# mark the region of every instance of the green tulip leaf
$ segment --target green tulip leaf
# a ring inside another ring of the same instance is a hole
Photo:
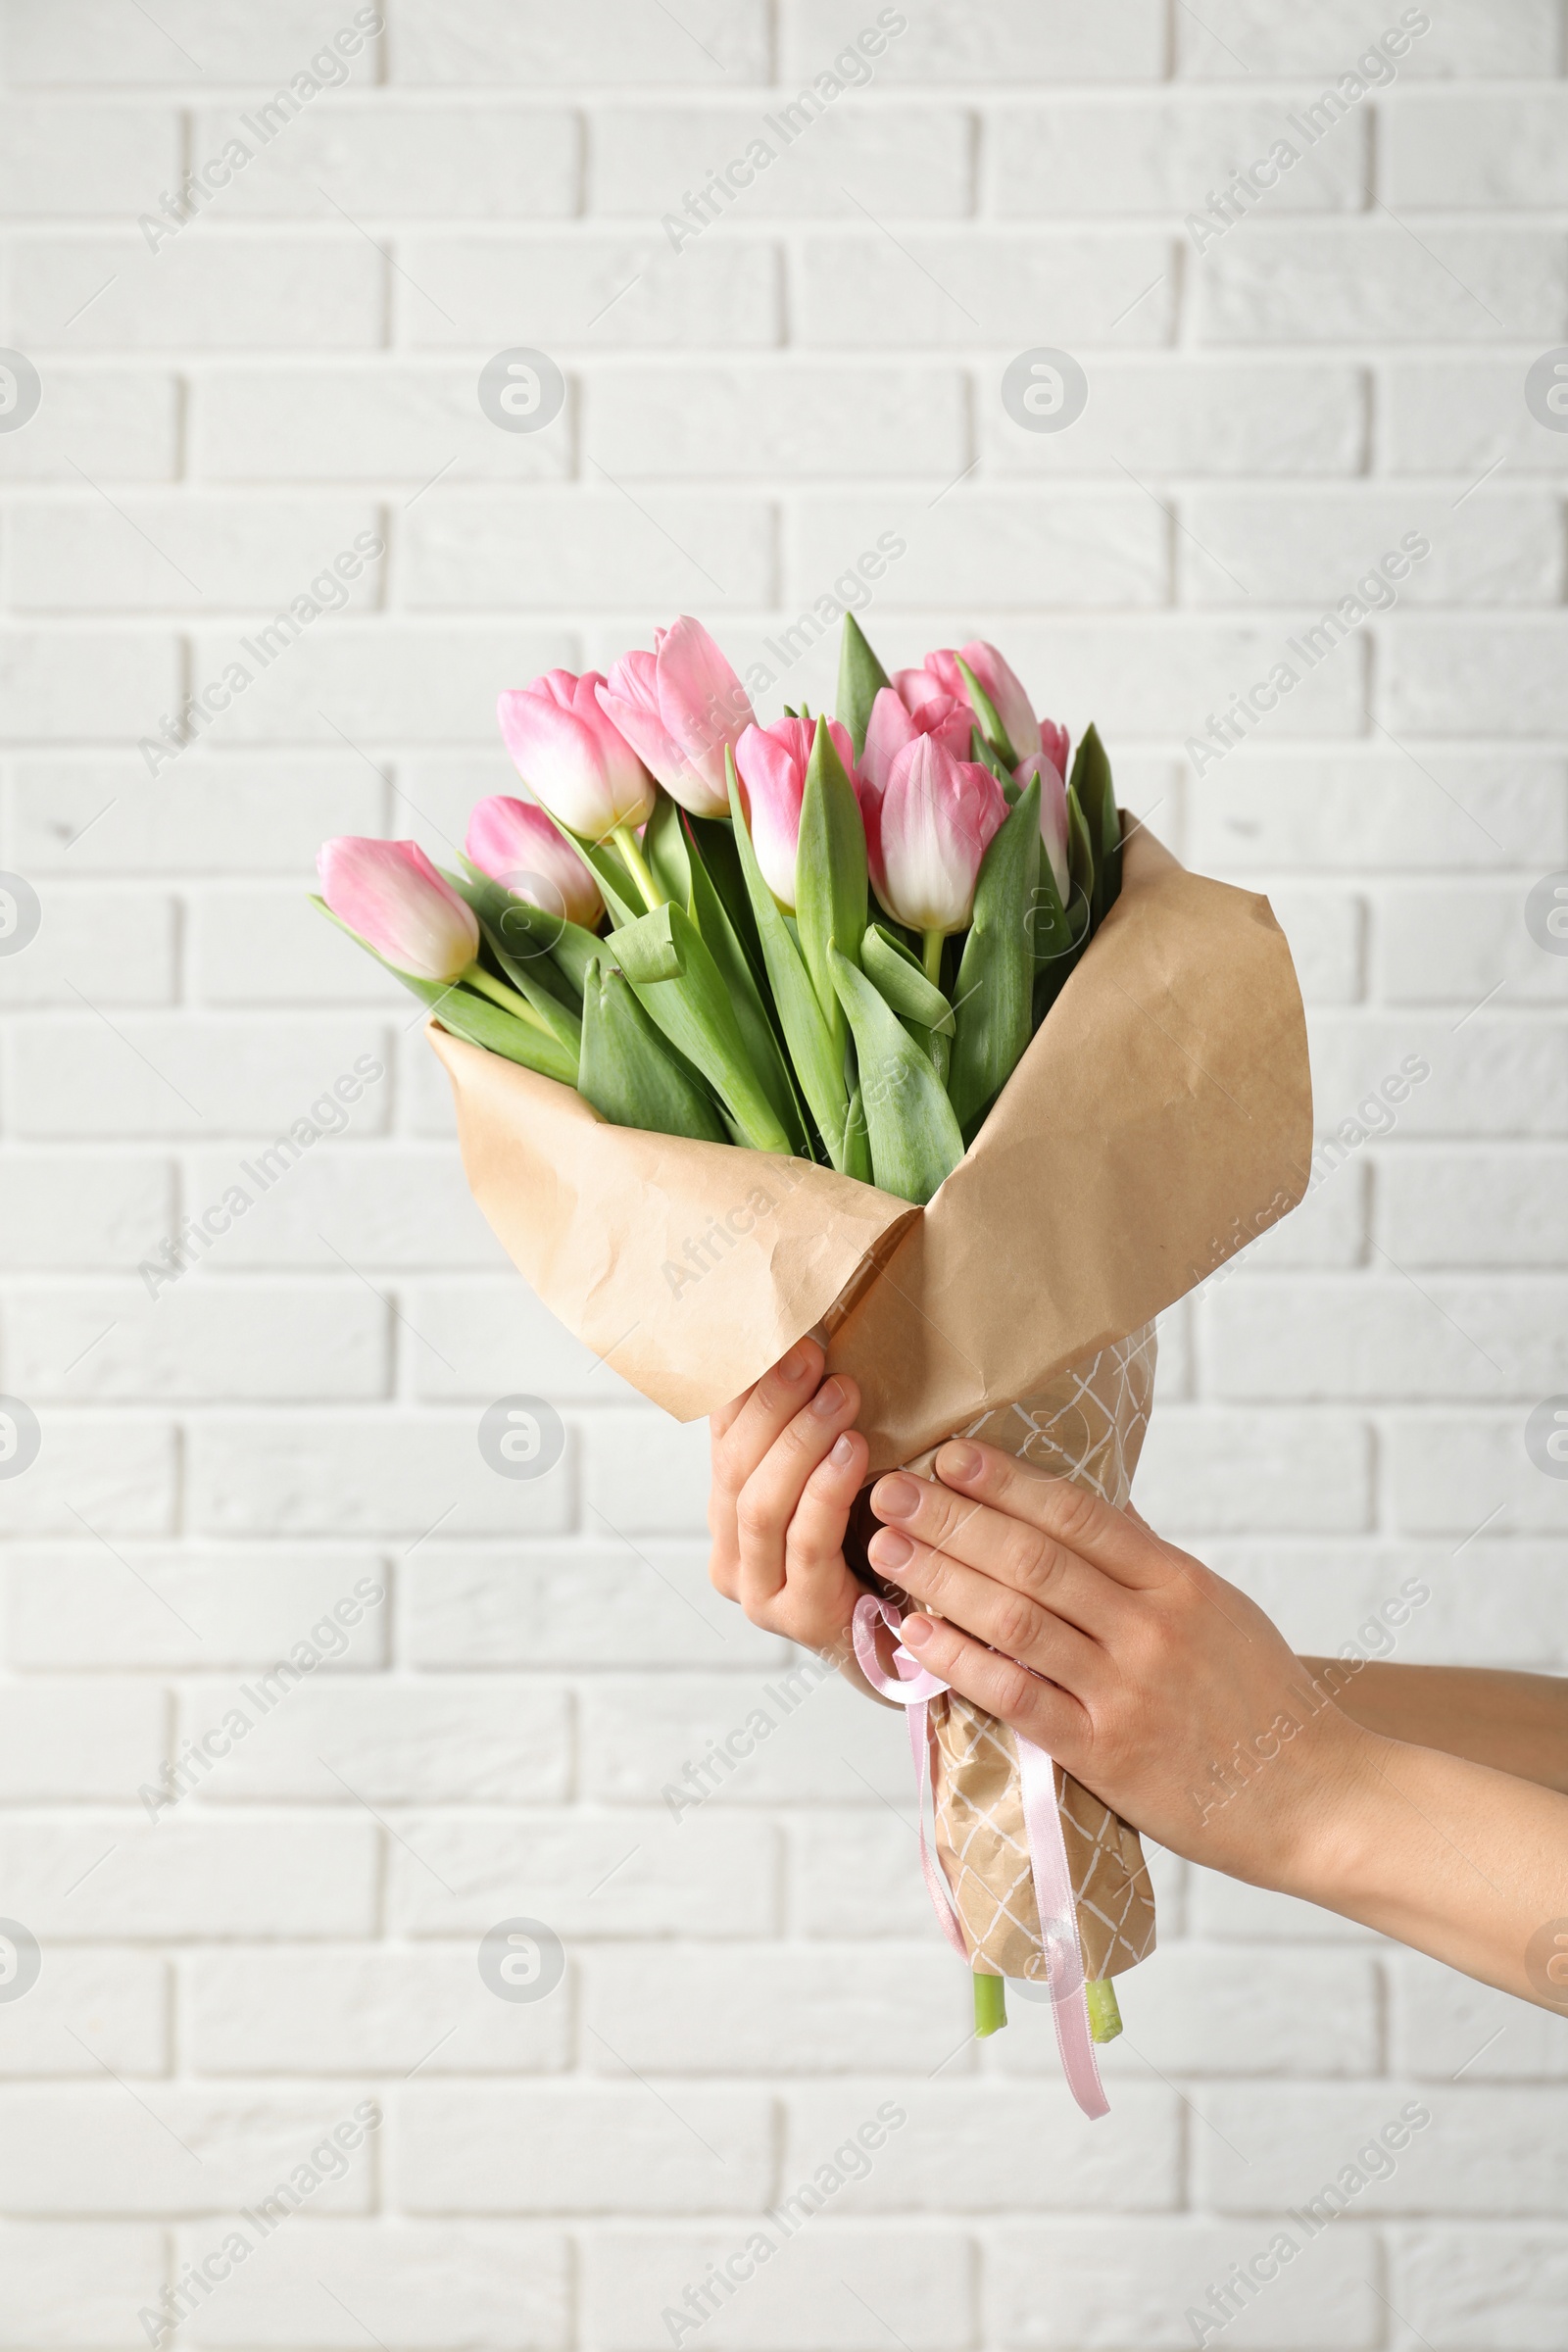
[[[873,1180],[870,1145],[860,1085],[857,1080],[849,1097],[845,1128],[844,1164],[840,1172],[869,1185]]]
[[[1033,997],[1033,1023],[1037,1029],[1049,1012],[1077,963],[1089,934],[1090,914],[1089,904],[1081,891],[1074,889],[1064,917],[1069,944],[1065,953],[1053,960],[1037,964]],[[1049,861],[1043,854],[1040,867],[1044,875]]]
[[[600,947],[634,986],[678,979],[684,971],[684,961],[672,930],[678,909],[672,902],[614,928]]]
[[[769,983],[796,1076],[832,1163],[842,1173],[850,1172],[845,1163],[845,1120],[847,1104],[842,1053],[835,1053],[831,1033],[811,984],[798,939],[761,874],[740,801],[738,778],[731,754],[727,762],[734,843],[758,930]]]
[[[430,1010],[444,1028],[472,1044],[566,1085],[576,1086],[579,1055],[551,1033],[526,1022],[456,981],[432,981],[404,971],[384,957],[346,923],[317,894],[311,894],[311,903]]]
[[[846,612],[842,631],[835,714],[850,733],[857,758],[862,753],[870,712],[877,693],[891,684],[890,678],[868,643],[853,613]]]
[[[642,852],[659,887],[669,898],[688,907],[690,903],[690,869],[686,839],[681,824],[682,808],[671,797],[661,791],[642,837]]]
[[[539,964],[549,959],[524,960],[514,957],[502,944],[500,933],[481,916],[481,933],[504,978],[523,997],[554,1036],[575,1055],[580,1048],[580,1010],[569,1008],[540,978]]]
[[[684,823],[690,852],[700,858],[752,968],[754,978],[766,1002],[766,969],[753,908],[731,819],[727,816],[700,818],[687,814]],[[726,761],[731,757],[726,746]]]
[[[1095,876],[1096,861],[1089,825],[1075,788],[1069,783],[1067,794],[1069,828],[1069,881],[1072,892],[1082,892],[1090,907],[1090,929],[1094,923]]]
[[[514,962],[528,964],[538,982],[572,1010],[579,1010],[586,963],[604,951],[603,939],[551,909],[537,906],[518,897],[465,859],[463,873],[442,869],[454,889],[497,934],[500,944]]]
[[[1037,970],[1056,966],[1072,956],[1077,943],[1060,896],[1051,859],[1042,843],[1037,881],[1032,902],[1032,918],[1034,962]]]
[[[832,945],[828,946],[829,968],[854,1038],[861,1103],[874,1182],[880,1189],[922,1205],[962,1158],[964,1147],[955,1110],[930,1061],[871,981]]]
[[[620,1126],[718,1143],[728,1142],[726,1128],[706,1089],[665,1043],[621,973],[597,958],[590,965],[585,989],[578,1092],[603,1117]]]
[[[1028,1046],[1033,1030],[1034,937],[1031,910],[1035,907],[1042,852],[1039,822],[1040,782],[1035,775],[988,847],[977,879],[972,921],[960,961],[955,993],[956,1032],[948,1089],[962,1132],[971,1135]]]
[[[736,1140],[758,1149],[792,1154],[797,1147],[751,1064],[727,985],[691,916],[672,902],[611,934],[605,946],[619,964],[640,1003],[663,1037],[710,1083],[734,1126]],[[624,961],[628,940],[632,966]]]
[[[483,940],[505,979],[538,1014],[542,1022],[574,1056],[578,1052],[580,1029],[580,1005],[564,976],[539,950],[516,956],[505,942],[504,929],[513,910],[526,903],[515,900],[503,886],[485,878],[482,886],[463,874],[441,870],[453,889],[469,905],[478,919]],[[526,934],[518,944],[526,947]],[[554,918],[558,928],[563,918]]]
[[[694,844],[689,862],[692,919],[727,989],[750,1065],[798,1152],[807,1147],[806,1120],[793,1076],[743,946],[699,849]]]
[[[1002,785],[1009,806],[1015,802],[1021,789],[1004,762],[990,747],[977,720],[971,725],[969,758],[974,762],[986,766]]]
[[[1083,814],[1094,856],[1093,921],[1096,929],[1119,895],[1121,881],[1121,827],[1114,795],[1109,760],[1096,727],[1091,723],[1080,742],[1073,760],[1071,783]]]
[[[615,850],[607,845],[594,842],[573,832],[547,808],[546,813],[562,835],[577,852],[593,872],[612,917],[621,922],[633,920],[647,910],[642,893]]]
[[[868,925],[861,943],[860,966],[895,1011],[906,1022],[951,1036],[955,1027],[953,1010],[944,993],[927,978],[919,959],[881,923]]]
[[[804,790],[797,849],[797,925],[807,967],[837,1050],[842,1050],[845,1018],[833,978],[829,952],[835,951],[857,965],[867,919],[868,896],[865,833],[855,789],[845,770],[825,721],[817,721]]]
[[[987,746],[1002,763],[1009,776],[1019,762],[1020,755],[1013,746],[994,705],[969,666],[960,656],[955,656],[956,662]]]

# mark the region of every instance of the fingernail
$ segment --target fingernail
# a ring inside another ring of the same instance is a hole
[[[868,1546],[869,1557],[877,1567],[896,1572],[913,1556],[914,1546],[908,1538],[894,1530],[882,1529],[874,1535]]]
[[[977,1448],[971,1445],[959,1443],[947,1446],[942,1450],[940,1467],[944,1478],[950,1477],[968,1481],[978,1475],[982,1467],[983,1458]]]
[[[914,1650],[919,1650],[929,1642],[934,1631],[932,1620],[919,1616],[906,1616],[903,1621],[899,1638],[904,1644]]]
[[[918,1484],[911,1478],[899,1474],[885,1479],[879,1483],[873,1494],[872,1506],[878,1517],[886,1521],[912,1517],[920,1505],[920,1490]]]
[[[821,1385],[812,1401],[811,1410],[821,1417],[830,1418],[840,1410],[845,1400],[845,1393],[841,1383],[836,1378],[830,1378]]]
[[[804,1348],[798,1345],[789,1350],[778,1366],[778,1376],[785,1384],[794,1384],[803,1377],[807,1369],[808,1357]]]
[[[838,1467],[847,1468],[853,1460],[855,1453],[854,1444],[849,1434],[845,1433],[838,1438],[831,1450],[829,1460]]]

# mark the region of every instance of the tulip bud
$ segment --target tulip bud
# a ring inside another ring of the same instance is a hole
[[[635,651],[623,656],[598,689],[601,709],[672,798],[697,816],[717,817],[729,814],[724,751],[738,746],[742,734],[756,723],[752,705],[735,672],[708,631],[694,619],[682,615],[670,630],[656,630],[654,652]]]
[[[966,760],[971,743],[972,715],[967,706],[942,690],[924,692],[928,672],[907,670],[897,673],[891,685],[877,694],[871,708],[860,763],[861,773],[878,792],[885,788],[895,756],[921,735],[932,734],[955,760]]]
[[[814,733],[814,723],[788,716],[765,727],[750,726],[735,747],[736,765],[743,789],[751,837],[763,877],[778,904],[793,913],[797,904],[797,856],[802,805]],[[835,720],[828,720],[830,734],[846,771],[854,777],[854,751],[849,732]]]
[[[537,800],[573,833],[600,844],[621,829],[641,825],[654,807],[655,784],[641,760],[607,717],[595,695],[604,682],[600,672],[585,672],[579,678],[561,668],[538,677],[526,689],[503,691],[498,700],[498,716],[507,750]]]
[[[591,931],[596,929],[604,912],[603,899],[592,871],[544,809],[513,798],[498,795],[477,803],[470,815],[465,847],[470,862],[515,897]]]
[[[1017,785],[1026,789],[1032,777],[1038,775],[1041,789],[1040,817],[1042,841],[1049,858],[1063,906],[1070,896],[1069,861],[1069,819],[1064,777],[1046,751],[1028,755],[1013,772]],[[1052,728],[1052,734],[1064,745],[1066,740],[1065,730]]]
[[[953,699],[951,691],[929,666],[898,669],[892,672],[888,682],[897,693],[906,709],[912,711],[928,701],[943,696]]]
[[[942,938],[964,928],[970,920],[976,881],[984,853],[1008,812],[1002,786],[984,765],[955,759],[934,735],[923,734],[895,756],[884,790],[867,785],[861,795],[871,878],[879,901],[894,919],[925,935],[927,975],[935,981]]]
[[[974,641],[956,651],[949,649],[926,655],[925,668],[945,691],[967,705],[971,700],[959,666],[960,661],[969,669],[1000,719],[1018,761],[1042,747],[1041,728],[1022,685],[997,649],[984,641]]]
[[[479,952],[479,928],[473,912],[448,885],[416,843],[350,837],[328,840],[318,852],[318,870],[325,903],[335,916],[398,970],[426,981],[453,982],[469,968]]]

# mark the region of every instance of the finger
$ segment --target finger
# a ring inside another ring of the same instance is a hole
[[[737,1600],[739,1566],[734,1496],[724,1487],[719,1473],[720,1439],[715,1425],[716,1417],[710,1417],[710,1474],[707,1506],[707,1519],[711,1541],[709,1577],[714,1589],[730,1600]]]
[[[740,1598],[749,1615],[775,1597],[785,1578],[785,1538],[808,1479],[858,1411],[859,1392],[853,1379],[830,1378],[779,1433],[737,1497],[736,1520],[740,1559]]]
[[[843,1546],[851,1511],[865,1474],[869,1450],[866,1439],[855,1430],[843,1431],[808,1479],[785,1537],[785,1591],[793,1609],[798,1601],[805,1622],[826,1621],[845,1585],[855,1582],[843,1559]]]
[[[1148,1589],[1168,1583],[1173,1569],[1158,1542],[1098,1496],[1067,1480],[1049,1477],[994,1447],[967,1441],[945,1444],[936,1456],[936,1474],[943,1484],[976,1501],[989,1504],[1052,1537],[1126,1588]]]
[[[918,1614],[905,1617],[900,1637],[914,1656],[955,1690],[1003,1720],[1071,1771],[1082,1757],[1091,1724],[1082,1704],[1069,1692],[979,1643],[951,1623]]]
[[[731,1546],[721,1546],[715,1542],[710,1560],[710,1580],[714,1590],[730,1601],[739,1601],[739,1565],[738,1552]]]
[[[716,1442],[726,1436],[754,1392],[749,1388],[710,1416],[710,1437]]]
[[[710,1459],[714,1467],[710,1483],[707,1516],[711,1542],[709,1572],[710,1583],[723,1596],[733,1601],[738,1599],[739,1561],[733,1497],[722,1490],[716,1471],[718,1441],[714,1436],[710,1441]]]
[[[798,1574],[810,1579],[826,1568],[838,1572],[851,1510],[864,1475],[869,1449],[865,1438],[854,1429],[841,1432],[806,1482],[794,1515],[789,1524],[786,1541],[786,1574],[792,1586]]]
[[[712,1449],[712,1471],[715,1490],[732,1498],[737,1495],[780,1433],[809,1396],[822,1371],[823,1349],[813,1340],[802,1339],[737,1402],[732,1416],[722,1433],[715,1434]]]
[[[922,1603],[998,1651],[1047,1677],[1083,1699],[1104,1686],[1109,1671],[1107,1653],[1091,1638],[1014,1589],[953,1559],[896,1529],[884,1528],[874,1536],[868,1548],[871,1564]]]
[[[1131,1603],[1124,1589],[1053,1536],[1029,1522],[951,1491],[946,1485],[900,1472],[878,1481],[871,1497],[873,1511],[885,1523],[1054,1612],[1059,1617],[1102,1642],[1112,1640]]]
[[[736,1503],[741,1487],[812,1376],[820,1371],[820,1352],[814,1342],[805,1341],[792,1349],[764,1377],[710,1417],[710,1475],[708,1519],[713,1543],[710,1565],[710,1583],[726,1597],[737,1602],[741,1598],[739,1543],[736,1522]]]

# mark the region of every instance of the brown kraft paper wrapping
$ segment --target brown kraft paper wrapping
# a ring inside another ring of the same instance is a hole
[[[972,1961],[1003,1977],[1045,1979],[1048,1970],[1036,1905],[1013,1734],[989,1712],[956,1692],[931,1704],[936,1845]],[[1038,1394],[983,1415],[960,1433],[998,1447],[1051,1476],[1071,1479],[1119,1508],[1127,1499],[1152,1406],[1157,1340],[1151,1324],[1065,1371]],[[1087,1978],[1100,1979],[1123,1973],[1154,1949],[1154,1900],[1137,1833],[1057,1765],[1056,1790]],[[934,1449],[906,1466],[929,1476]]]
[[[1145,828],[1126,837],[1122,892],[959,1165],[923,1209],[802,1160],[610,1126],[571,1090],[430,1027],[427,1033],[452,1081],[466,1178],[497,1237],[547,1307],[638,1390],[683,1422],[710,1413],[747,1388],[804,1333],[824,1335],[830,1367],[858,1381],[872,1474],[918,1459],[951,1434],[966,1429],[1124,1502],[1148,1412],[1154,1318],[1299,1200],[1310,1171],[1311,1099],[1303,1014],[1289,950],[1265,898],[1188,873]],[[1036,1974],[1032,1900],[1018,1900],[1016,1770],[1007,1731],[955,1697],[939,1710],[938,1839],[973,1953],[1004,1975]],[[1057,1778],[1089,1977],[1118,1973],[1152,1946],[1152,1901],[1136,1835],[1068,1778]]]

